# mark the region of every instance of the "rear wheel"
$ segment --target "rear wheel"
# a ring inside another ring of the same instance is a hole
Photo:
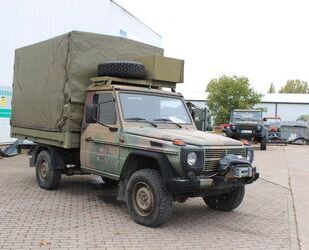
[[[51,157],[49,153],[49,152],[44,150],[40,152],[37,158],[36,165],[36,176],[37,182],[40,187],[44,189],[49,190],[57,189],[59,186],[61,178],[61,171],[57,170],[54,169],[51,162]]]
[[[230,211],[236,208],[242,203],[244,197],[245,191],[245,189],[244,184],[243,186],[237,187],[227,193],[215,196],[205,197],[203,198],[205,203],[212,209],[216,210],[229,211]]]
[[[131,216],[133,220],[137,223],[142,225],[151,227],[155,227],[159,226],[165,222],[171,217],[172,213],[172,196],[167,189],[159,172],[153,169],[143,169],[134,173],[130,178],[128,183],[126,192],[127,196],[127,205]]]

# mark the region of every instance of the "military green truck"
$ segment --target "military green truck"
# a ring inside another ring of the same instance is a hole
[[[172,214],[173,202],[184,202],[189,197],[202,197],[207,205],[212,209],[228,211],[233,210],[241,204],[245,191],[245,185],[254,182],[260,176],[247,158],[250,154],[239,141],[197,130],[182,95],[175,92],[176,83],[183,81],[183,69],[184,61],[165,57],[162,49],[123,38],[74,31],[46,41],[16,50],[14,74],[11,129],[13,137],[32,140],[36,143],[29,165],[35,167],[36,177],[39,186],[47,190],[58,189],[62,175],[91,174],[101,176],[104,183],[118,185],[117,199],[126,202],[130,215],[135,222],[150,227],[156,227],[168,220]]]
[[[230,124],[226,130],[226,135],[231,138],[239,140],[246,139],[251,142],[256,142],[260,143],[260,150],[266,150],[267,144],[267,128],[264,126],[263,113],[261,110],[254,110],[236,109],[231,112]]]

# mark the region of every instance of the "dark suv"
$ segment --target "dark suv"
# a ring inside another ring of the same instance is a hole
[[[235,110],[231,112],[230,126],[226,130],[227,136],[234,139],[246,139],[250,141],[255,141],[260,143],[260,150],[266,150],[267,134],[267,129],[263,125],[262,111],[258,110]]]

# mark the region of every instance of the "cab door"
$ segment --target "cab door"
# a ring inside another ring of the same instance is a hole
[[[97,122],[89,124],[83,133],[82,140],[85,147],[84,155],[85,153],[83,168],[92,172],[115,178],[116,178],[120,175],[119,166],[119,147],[120,127],[113,92],[102,92],[93,95],[93,103],[96,107],[96,116]]]

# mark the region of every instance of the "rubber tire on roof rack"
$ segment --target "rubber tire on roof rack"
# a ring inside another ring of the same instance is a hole
[[[123,78],[132,79],[145,79],[146,74],[145,67],[142,63],[131,61],[110,61],[98,65],[98,75],[101,76],[106,76]]]

